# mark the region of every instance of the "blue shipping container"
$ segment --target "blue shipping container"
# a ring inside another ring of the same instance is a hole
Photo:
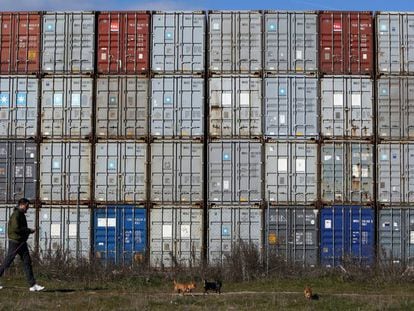
[[[146,209],[141,206],[137,207],[132,205],[113,205],[100,208],[94,210],[94,245],[95,257],[108,263],[119,264],[129,264],[135,261],[141,261],[146,250],[147,232],[147,222]]]
[[[374,217],[374,209],[358,206],[333,206],[331,207],[326,207],[321,210],[320,233],[321,234],[320,255],[321,265],[329,267],[336,266],[342,263],[344,258],[350,259],[354,262],[364,265],[368,265],[372,263],[374,259],[374,245],[375,233],[374,228],[375,224]]]

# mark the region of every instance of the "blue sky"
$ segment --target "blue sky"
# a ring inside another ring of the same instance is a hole
[[[166,0],[143,0],[139,1],[135,0],[0,0],[0,10],[51,10],[55,11],[62,10],[130,10],[136,9],[161,10],[207,10],[211,9],[234,10],[264,9],[285,10],[368,10],[372,11],[376,10],[391,11],[414,11],[414,0],[252,0],[248,1],[244,0],[180,0],[176,1]]]

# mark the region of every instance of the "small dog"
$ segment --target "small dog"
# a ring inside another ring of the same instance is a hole
[[[306,299],[311,300],[318,300],[319,298],[320,297],[316,294],[313,294],[312,289],[312,288],[308,286],[306,287],[305,287],[304,291],[304,295]]]
[[[173,282],[174,286],[174,291],[183,295],[186,293],[192,293],[192,289],[193,291],[196,287],[196,283],[195,282],[185,283],[177,283],[175,279]]]
[[[214,291],[219,294],[221,294],[221,291],[222,285],[221,281],[208,282],[205,278],[204,280],[204,292],[205,294],[210,290]]]

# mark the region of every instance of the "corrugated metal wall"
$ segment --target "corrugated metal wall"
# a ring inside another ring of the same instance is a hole
[[[410,215],[414,200],[414,104],[414,89],[409,37],[414,19],[412,13],[326,12],[229,11],[192,12],[4,12],[0,13],[0,193],[1,235],[5,238],[5,227],[11,206],[23,195],[34,201],[32,224],[40,229],[30,244],[44,257],[59,251],[69,256],[97,258],[120,265],[144,260],[157,267],[194,266],[205,260],[211,263],[222,263],[241,242],[254,245],[265,261],[272,255],[300,264],[334,266],[349,258],[362,264],[372,264],[375,257],[384,262],[410,263],[413,244]]]

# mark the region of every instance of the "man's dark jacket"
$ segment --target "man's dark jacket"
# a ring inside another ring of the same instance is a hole
[[[9,239],[20,243],[22,242],[26,242],[31,232],[31,231],[27,226],[27,222],[26,218],[25,213],[18,208],[16,207],[13,212],[9,220],[8,225],[8,235]]]

